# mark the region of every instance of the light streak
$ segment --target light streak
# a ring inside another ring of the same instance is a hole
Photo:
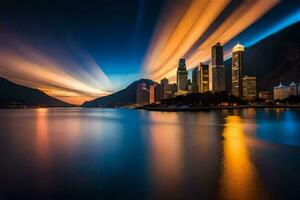
[[[191,54],[187,55],[193,46],[203,35],[203,34],[221,13],[230,2],[231,1],[217,1],[219,2],[210,1],[210,5],[217,4],[213,6],[203,6],[206,8],[203,11],[198,8],[198,13],[202,13],[198,17],[194,16],[192,18],[188,11],[195,9],[197,5],[206,2],[195,0],[191,2],[189,9],[184,14],[182,20],[178,22],[177,29],[168,37],[164,36],[167,44],[172,40],[172,44],[179,44],[177,45],[164,45],[164,48],[156,55],[150,52],[154,49],[154,47],[150,48],[149,57],[146,57],[146,61],[144,65],[145,73],[146,76],[157,81],[164,77],[170,78],[172,79],[176,73],[178,59],[184,56],[187,60],[187,67],[191,68],[203,61],[206,61],[210,59],[210,48],[217,42],[221,42],[223,45],[229,42],[258,20],[280,2],[279,0],[246,0],[241,2],[218,27],[218,28],[211,33]],[[179,26],[188,34],[181,35],[175,34]],[[188,21],[193,22],[195,26],[181,26],[181,24],[185,22],[184,19]],[[162,39],[153,38],[153,47],[157,40],[157,45],[161,47]],[[165,32],[163,27],[157,28],[161,30],[162,34]],[[171,52],[173,56],[168,56],[165,52]],[[226,50],[225,57],[229,56],[227,48]],[[204,23],[202,20],[208,20]]]
[[[109,79],[94,60],[84,49],[74,45],[68,48],[59,44],[54,45],[52,40],[48,47],[54,46],[53,54],[46,53],[44,49],[39,48],[28,45],[16,37],[12,37],[11,33],[9,33],[2,31],[0,37],[1,37],[0,52],[0,76],[7,78],[10,80],[19,84],[39,89],[48,94],[49,95],[73,104],[80,104],[85,101],[93,99],[97,97],[110,94],[112,90],[112,85]],[[77,52],[77,56],[73,54]]]
[[[158,56],[152,60],[148,60],[145,65],[148,72],[153,73],[152,77],[157,81],[157,77],[161,77],[165,72],[167,70],[173,67],[181,57],[185,55],[185,54],[198,39],[209,27],[223,10],[230,2],[229,0],[214,0],[210,1],[206,0],[195,0],[191,2],[183,16],[178,23],[175,29],[168,38],[164,36],[161,37],[168,39],[163,48],[161,52],[159,52]]]

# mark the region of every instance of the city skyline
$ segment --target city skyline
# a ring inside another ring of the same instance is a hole
[[[66,1],[44,4],[38,1],[33,0],[25,3],[10,1],[5,2],[1,8],[2,24],[0,35],[0,57],[1,63],[0,76],[19,84],[39,89],[51,96],[69,102],[77,104],[116,92],[132,82],[143,77],[158,81],[166,76],[172,83],[176,81],[177,60],[182,57],[186,57],[187,71],[202,62],[209,62],[210,49],[218,40],[224,47],[224,61],[230,57],[230,50],[239,40],[247,48],[255,44],[261,40],[293,24],[300,21],[300,3],[295,1],[287,3],[279,0],[264,1],[211,1],[206,5],[203,1],[193,0],[185,0],[179,4],[166,1],[135,0],[130,2],[122,1],[105,1],[99,2],[89,1],[82,5],[75,2],[71,5]],[[242,12],[244,16],[233,22]],[[250,21],[247,16],[256,13]],[[82,17],[81,13],[90,13]],[[207,24],[202,22],[207,18]],[[106,10],[101,13],[97,10]],[[195,26],[190,25],[195,21]],[[178,25],[178,30],[173,29]]]

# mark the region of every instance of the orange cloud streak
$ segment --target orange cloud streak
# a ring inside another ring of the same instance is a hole
[[[202,35],[218,16],[221,11],[230,3],[230,0],[195,0],[191,2],[184,15],[179,22],[176,28],[167,40],[162,50],[159,54],[158,57],[152,60],[148,60],[146,64],[146,73],[151,73],[151,78],[157,79],[158,77],[160,78],[170,66],[176,65],[177,61],[186,54],[186,53],[198,39],[200,35]],[[165,39],[167,37],[161,36]]]
[[[173,79],[176,73],[178,59],[187,55],[186,54],[220,14],[223,10],[231,1],[210,1],[210,2],[194,0],[190,5],[183,17],[178,23],[177,29],[169,36],[166,43],[170,42],[173,44],[165,45],[163,50],[156,57],[149,53],[151,56],[147,57],[144,67],[146,76],[157,81],[165,77]],[[200,62],[209,60],[211,46],[218,42],[225,44],[236,36],[260,18],[272,8],[281,1],[278,0],[244,0],[219,26],[191,55],[186,57],[188,68],[192,68]],[[204,5],[205,3],[204,10],[199,9],[202,2]],[[154,38],[153,45],[156,41],[161,42],[161,39]],[[196,13],[192,14],[194,10],[197,10],[198,16]],[[178,29],[186,29],[180,31]],[[158,28],[163,29],[163,26]],[[188,26],[192,23],[192,26]]]
[[[81,52],[84,57],[85,63],[87,66],[84,70],[82,66],[73,59],[67,56],[63,58],[69,62],[67,63],[58,63],[55,59],[45,55],[39,50],[26,45],[19,40],[8,38],[9,46],[5,46],[8,48],[0,48],[0,75],[10,80],[19,84],[39,89],[43,91],[49,95],[73,104],[80,104],[85,101],[93,99],[100,96],[108,95],[112,89],[112,86],[109,80],[102,70],[90,56],[84,52]],[[60,52],[65,53],[62,49],[58,49]]]

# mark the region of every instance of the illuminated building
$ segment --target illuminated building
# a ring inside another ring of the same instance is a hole
[[[144,105],[149,104],[149,91],[146,86],[146,83],[142,83],[138,85],[136,95],[136,100],[138,105]]]
[[[279,100],[277,99],[281,100],[286,98],[289,97],[290,92],[290,88],[289,87],[284,85],[280,82],[279,86],[274,87],[273,90],[274,96],[274,100]]]
[[[243,96],[248,100],[254,100],[257,96],[256,81],[256,77],[252,76],[246,76],[242,78],[243,85],[242,83],[243,87]]]
[[[179,64],[177,72],[177,82],[178,92],[185,91],[189,90],[188,89],[188,72],[186,68],[185,59],[180,59],[179,62]]]
[[[213,92],[218,92],[225,91],[225,70],[223,58],[223,48],[219,42],[216,45],[212,46],[211,51],[211,63],[209,69],[209,89]]]
[[[199,88],[201,93],[205,93],[205,92],[209,91],[209,66],[208,64],[200,63],[199,76]]]
[[[150,84],[149,93],[149,103],[152,104],[156,102],[156,96],[155,91],[157,86],[155,85],[157,84],[152,84],[151,86]]]
[[[194,93],[196,93],[200,92],[200,87],[199,82],[200,84],[200,79],[199,66],[198,66],[194,68],[192,72],[192,92]]]
[[[266,100],[267,101],[271,101],[273,98],[273,92],[271,91],[261,91],[263,92],[259,92],[259,98],[262,99]]]
[[[160,91],[160,95],[161,99],[167,99],[173,97],[173,96],[175,93],[177,89],[177,88],[176,84],[170,84],[168,80],[168,79],[165,78],[161,80]]]
[[[238,43],[236,46],[234,46],[232,53],[232,94],[238,97],[242,97],[243,95],[243,77],[244,59],[244,53],[245,49],[242,45]]]

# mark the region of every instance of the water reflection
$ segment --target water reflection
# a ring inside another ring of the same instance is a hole
[[[246,137],[243,128],[243,124],[241,118],[238,116],[227,116],[226,121],[225,128],[223,132],[224,141],[223,144],[223,166],[220,185],[221,189],[220,194],[222,198],[234,200],[235,199],[259,199],[264,198],[263,187],[259,180],[258,174],[254,165],[251,161],[249,153],[246,144]]]
[[[151,170],[152,178],[155,192],[159,197],[157,198],[172,198],[172,196],[178,197],[178,193],[181,187],[180,186],[182,182],[183,159],[182,158],[182,133],[180,129],[174,124],[162,123],[154,123],[150,128],[150,142]],[[160,113],[152,112],[150,115],[150,119],[157,122],[159,121],[164,122],[164,119],[171,118],[177,122],[177,113]]]
[[[36,150],[37,158],[39,165],[40,168],[43,169],[47,168],[47,166],[49,162],[49,146],[48,119],[48,109],[44,109],[42,108],[36,110],[37,114],[36,125]]]

